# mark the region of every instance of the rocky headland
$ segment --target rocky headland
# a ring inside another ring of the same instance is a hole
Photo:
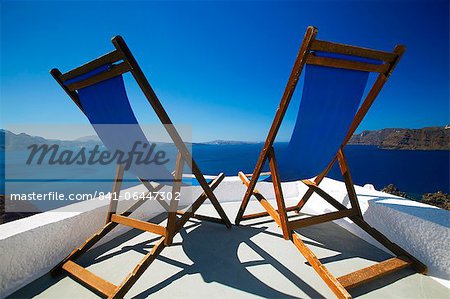
[[[450,126],[443,127],[428,127],[420,129],[389,128],[380,130],[370,131],[364,131],[354,135],[348,143],[354,145],[368,145],[377,146],[381,148],[388,149],[422,150],[450,150]]]

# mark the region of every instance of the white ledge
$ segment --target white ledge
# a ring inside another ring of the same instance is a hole
[[[46,273],[69,253],[104,225],[108,201],[93,200],[92,201],[76,203],[77,207],[65,207],[0,225],[0,265],[0,298],[5,297]],[[356,190],[364,216],[367,222],[427,265],[429,269],[429,275],[437,279],[450,288],[450,259],[448,252],[450,233],[449,226],[450,212],[435,207],[394,196],[374,190],[357,186]],[[240,202],[246,189],[237,177],[226,177],[215,191],[220,202]],[[349,205],[344,183],[326,178],[320,186],[345,205]],[[132,214],[133,218],[147,220],[163,212],[161,206],[154,201],[149,201]],[[331,211],[333,207],[314,194],[305,207],[306,212],[317,214]],[[299,198],[306,190],[306,186],[300,182],[291,182],[282,184],[285,198]],[[361,238],[384,249],[349,220],[342,219],[335,222]],[[274,198],[272,183],[260,182],[257,187],[269,200]],[[119,226],[97,244],[99,245],[129,230],[127,227]],[[142,192],[146,189],[142,185],[123,190],[127,192]],[[200,187],[191,187],[193,196],[201,193]],[[119,206],[125,207],[130,204],[120,202]],[[228,215],[231,220],[236,215]]]

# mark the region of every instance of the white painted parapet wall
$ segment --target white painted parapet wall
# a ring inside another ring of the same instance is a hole
[[[69,253],[104,225],[108,201],[93,200],[79,203],[76,209],[66,207],[0,225],[0,299],[5,297],[46,273]],[[448,287],[450,286],[450,256],[448,251],[450,247],[450,212],[434,207],[376,191],[371,188],[355,187],[365,219],[373,226],[385,234],[393,241],[411,253],[429,267],[429,274]],[[227,177],[214,192],[221,202],[241,202],[245,189],[238,177]],[[344,183],[326,178],[320,186],[345,205],[349,205]],[[132,214],[133,218],[147,220],[163,212],[161,206],[154,201],[149,201]],[[282,184],[286,200],[294,201],[307,190],[301,181]],[[331,211],[332,207],[314,194],[305,207],[305,212],[317,214]],[[335,222],[362,238],[384,249],[349,220],[342,219]],[[258,188],[269,200],[274,198],[272,183],[258,183]],[[98,243],[101,244],[127,231],[129,227],[119,226]],[[142,185],[125,190],[132,192],[142,192],[146,189]],[[200,187],[190,187],[194,196],[201,193]],[[234,219],[235,215],[229,215],[229,219]]]

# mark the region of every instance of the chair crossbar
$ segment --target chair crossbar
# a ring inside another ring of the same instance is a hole
[[[68,272],[71,277],[98,293],[106,297],[112,296],[117,288],[117,286],[105,280],[84,268],[72,261],[68,261],[63,265],[63,269]]]
[[[380,277],[403,269],[412,265],[414,262],[405,256],[399,256],[378,263],[370,266],[339,277],[337,279],[342,286],[347,289],[350,289],[371,281]]]
[[[103,65],[108,64],[114,63],[123,59],[122,55],[119,51],[115,50],[108,53],[83,65],[65,73],[60,75],[59,78],[63,82],[74,78],[81,75],[89,72]]]
[[[383,73],[387,72],[390,66],[389,64],[384,64],[380,65],[353,61],[341,59],[330,58],[322,57],[318,57],[313,54],[310,54],[306,61],[307,64],[337,68],[347,69],[352,70],[374,72]]]
[[[106,71],[81,81],[69,84],[67,87],[70,91],[74,91],[79,89],[84,88],[102,81],[118,76],[129,71],[130,71],[130,67],[127,62],[122,62],[122,63],[114,65],[112,65],[110,69]]]
[[[345,209],[347,210],[342,210],[315,216],[312,216],[305,218],[294,220],[289,221],[288,224],[290,229],[293,230],[313,225],[331,221],[343,218],[354,216],[357,214],[354,210],[350,209]]]
[[[247,214],[242,216],[242,220],[248,220],[255,219],[263,217],[270,216],[270,214],[266,211],[262,211],[264,212],[260,212],[251,214]],[[286,207],[286,212],[298,211],[298,206],[292,206],[290,207]],[[280,211],[276,210],[277,213]]]
[[[152,223],[140,220],[118,215],[117,214],[113,214],[111,218],[112,222],[131,227],[141,230],[146,231],[157,234],[162,236],[166,236],[166,227]]]
[[[398,57],[396,54],[389,52],[365,48],[342,44],[315,39],[311,45],[311,50],[315,51],[319,51],[336,53],[374,59],[381,60],[390,63],[394,62]]]

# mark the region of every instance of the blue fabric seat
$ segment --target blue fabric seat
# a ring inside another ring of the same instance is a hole
[[[311,178],[322,172],[337,153],[348,131],[362,99],[370,72],[306,64],[305,69],[305,77],[301,101],[296,121],[287,149],[277,154],[280,176],[283,181],[291,181]],[[316,56],[380,64],[380,61],[346,55],[315,52]]]
[[[135,143],[138,150],[148,151],[151,144],[140,127],[130,104],[126,91],[123,76],[120,75],[115,77],[105,80],[78,90],[78,96],[83,111],[89,120],[99,137],[103,143],[111,153],[122,152],[126,154],[132,150]],[[128,170],[139,178],[166,184],[172,184],[173,180],[173,176],[168,170],[165,165],[131,163]],[[81,81],[111,69],[111,64],[102,66],[87,73],[64,82],[67,85]],[[148,145],[144,148],[144,144]]]

